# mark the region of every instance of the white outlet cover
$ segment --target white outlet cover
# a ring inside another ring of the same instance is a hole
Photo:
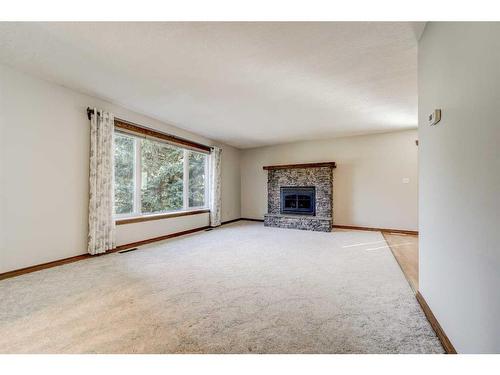
[[[403,178],[402,181],[403,184],[408,184],[410,182],[410,178]]]

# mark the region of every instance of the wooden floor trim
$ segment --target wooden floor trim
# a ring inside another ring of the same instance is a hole
[[[174,233],[157,237],[152,238],[131,243],[118,246],[112,252],[120,251],[148,244],[172,238],[189,234],[204,230],[210,228],[209,226],[205,226],[183,231]]]
[[[28,273],[34,272],[49,268],[71,263],[92,257],[92,255],[88,254],[83,254],[75,256],[54,261],[49,262],[33,266],[23,268],[3,273],[0,274],[0,280],[2,280],[22,275]]]
[[[418,231],[396,229],[381,228],[365,227],[353,226],[341,225],[333,225],[333,228],[343,229],[360,230],[373,231],[377,231],[391,233],[403,234],[414,235],[418,235]],[[242,220],[247,221],[260,222],[264,222],[264,219],[244,218],[240,218],[221,223],[224,225]]]
[[[221,225],[224,225],[240,221],[241,220],[243,219],[240,218],[236,218],[238,219],[234,219],[226,221],[221,223]]]
[[[102,254],[92,255],[88,254],[88,253],[71,257],[49,262],[16,270],[6,272],[0,274],[0,280],[2,280],[42,270],[87,259],[113,253],[124,250],[167,239],[185,235],[208,229],[209,225],[201,227],[157,237],[118,246],[114,249]]]
[[[260,219],[246,218],[241,218],[240,220],[248,221],[259,222],[264,222],[264,219]]]
[[[359,230],[372,231],[376,231],[392,233],[405,234],[414,235],[418,235],[418,231],[396,229],[381,228],[365,227],[355,226],[339,225],[333,225],[334,228],[343,229]]]
[[[229,224],[234,222],[243,221],[263,222],[265,221],[262,219],[244,218],[237,218],[239,219],[235,219],[224,222],[222,222],[222,225]]]
[[[454,347],[444,331],[428,305],[425,300],[423,296],[417,291],[416,298],[422,308],[423,311],[436,334],[440,341],[447,354],[457,354],[457,353]]]

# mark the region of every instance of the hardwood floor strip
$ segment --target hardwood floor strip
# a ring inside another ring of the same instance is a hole
[[[394,241],[394,237],[402,237],[402,234],[395,234],[381,231],[381,233],[403,273],[409,284],[415,294],[418,292],[418,239],[414,238],[418,236],[405,235],[404,238],[408,238],[409,243],[398,244],[397,241]]]
[[[432,311],[426,302],[423,296],[417,291],[416,298],[422,308],[423,311],[436,334],[444,348],[447,354],[457,354],[457,352],[449,339],[437,320]]]

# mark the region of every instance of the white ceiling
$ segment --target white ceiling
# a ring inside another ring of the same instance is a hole
[[[426,23],[348,22],[300,23],[261,22],[243,23],[113,23],[0,23],[0,62],[76,90],[105,99],[179,127],[240,148],[244,148],[303,140],[415,128],[417,124],[417,41]]]

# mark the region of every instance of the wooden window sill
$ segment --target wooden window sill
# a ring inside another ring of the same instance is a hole
[[[146,215],[137,217],[133,217],[120,219],[115,219],[115,225],[121,225],[141,222],[171,218],[194,215],[211,212],[209,209],[199,209],[197,210],[183,211],[166,213],[158,214]]]

